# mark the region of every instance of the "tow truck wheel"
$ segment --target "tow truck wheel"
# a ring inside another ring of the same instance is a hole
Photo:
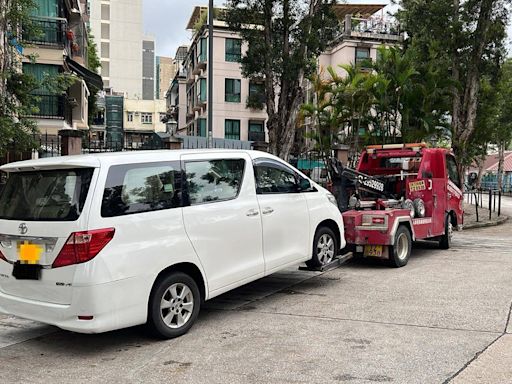
[[[395,238],[394,245],[389,247],[389,259],[391,266],[399,268],[407,264],[411,253],[412,245],[412,238],[409,229],[402,225],[398,227],[398,228],[395,234]]]
[[[313,243],[312,258],[306,262],[307,266],[311,268],[315,268],[323,266],[331,262],[337,254],[338,248],[337,238],[334,233],[330,228],[326,227],[319,227],[316,232]]]
[[[445,219],[445,231],[444,235],[442,235],[439,241],[439,247],[442,249],[448,249],[450,248],[453,234],[453,226],[452,224],[450,215],[447,215]]]

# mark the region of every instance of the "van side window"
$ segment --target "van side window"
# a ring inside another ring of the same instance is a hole
[[[188,197],[190,205],[235,199],[239,194],[243,179],[245,164],[245,160],[241,159],[218,159],[220,160],[197,161],[186,162],[185,167]]]
[[[101,217],[109,217],[174,208],[181,206],[181,179],[179,162],[161,162],[157,163],[136,164],[112,166],[109,170],[105,187],[101,209]]]
[[[461,188],[459,176],[459,173],[457,169],[457,165],[453,156],[449,155],[446,156],[447,173],[450,180],[456,185],[460,188]]]
[[[256,160],[254,166],[256,182],[256,190],[257,194],[270,194],[297,193],[299,191],[296,173],[291,169],[277,162],[265,160],[266,161],[260,161]]]

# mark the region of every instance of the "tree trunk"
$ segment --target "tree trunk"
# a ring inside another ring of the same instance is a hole
[[[502,191],[503,183],[504,160],[505,144],[506,143],[501,142],[500,142],[498,146],[499,156],[498,166],[497,175],[497,189],[501,191]]]
[[[275,111],[275,99],[274,76],[272,68],[272,60],[270,55],[265,55],[264,60],[265,88],[266,96],[266,108],[268,116],[267,124],[267,128],[269,136],[269,152],[275,155],[279,154],[277,149],[278,141],[279,123]],[[271,46],[272,42],[272,26],[273,4],[273,0],[266,0],[264,6],[264,34],[266,46]]]
[[[487,35],[491,21],[491,15],[493,0],[481,0],[480,11],[478,20],[474,35],[474,39],[469,66],[466,70],[467,75],[463,85],[462,83],[463,95],[456,88],[454,91],[454,96],[452,116],[452,127],[453,137],[452,142],[454,151],[457,158],[460,170],[462,170],[465,160],[465,150],[466,143],[475,130],[475,124],[478,101],[478,95],[480,84],[480,74],[479,67],[482,60],[483,50],[487,42]],[[453,80],[458,81],[460,68],[458,58],[457,47],[454,47],[453,58]],[[459,4],[459,0],[454,0],[454,13],[457,21],[459,18],[458,12]],[[463,182],[463,174],[460,173],[461,183]]]

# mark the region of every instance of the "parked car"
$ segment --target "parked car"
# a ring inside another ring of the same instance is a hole
[[[301,262],[318,266],[330,262],[345,244],[342,217],[331,194],[282,160],[262,152],[235,150],[181,150],[128,152],[40,159],[8,164],[0,168],[10,175],[0,200],[0,311],[82,333],[97,333],[145,323],[155,334],[165,338],[176,337],[188,331],[196,319],[202,302],[254,280]]]

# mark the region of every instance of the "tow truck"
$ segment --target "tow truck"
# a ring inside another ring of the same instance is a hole
[[[455,158],[450,150],[441,148],[428,148],[423,142],[414,144],[394,144],[370,146],[363,150],[356,169],[344,168],[342,172],[342,185],[348,185],[349,191],[343,194],[350,197],[347,203],[348,209],[342,213],[345,229],[346,251],[351,251],[355,257],[371,257],[388,260],[389,264],[394,267],[406,266],[410,256],[413,242],[420,240],[430,240],[437,241],[442,249],[450,248],[454,228],[460,230],[463,224],[463,198]]]

